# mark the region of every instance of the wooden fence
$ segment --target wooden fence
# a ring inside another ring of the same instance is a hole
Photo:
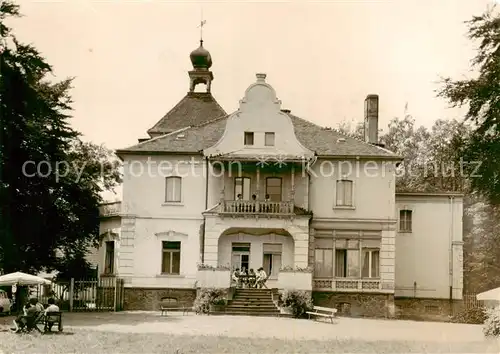
[[[123,310],[124,294],[124,284],[123,279],[112,277],[102,277],[102,278],[87,280],[76,280],[72,279],[67,283],[54,283],[50,285],[40,286],[36,288],[36,295],[42,303],[47,303],[49,297],[54,297],[59,304],[62,310],[75,311],[119,311]]]

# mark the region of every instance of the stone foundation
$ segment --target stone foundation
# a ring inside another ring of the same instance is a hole
[[[451,302],[447,299],[437,299],[415,298],[395,298],[396,312],[396,318],[414,320],[437,321],[449,321],[452,316],[465,309],[464,302],[461,300],[455,300]]]
[[[161,299],[166,297],[177,298],[179,303],[186,306],[192,306],[196,296],[196,289],[184,288],[185,289],[173,288],[124,288],[124,310],[159,311]]]
[[[314,291],[312,293],[314,304],[318,306],[328,307],[337,309],[339,315],[354,317],[377,317],[390,318],[394,317],[394,298],[392,294],[355,293],[323,292]]]

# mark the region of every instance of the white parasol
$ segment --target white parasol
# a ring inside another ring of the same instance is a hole
[[[496,301],[500,302],[500,287],[493,289],[481,293],[476,296],[477,300],[484,301]]]
[[[50,285],[52,282],[48,280],[41,277],[36,276],[20,272],[12,273],[0,276],[0,286],[9,286],[16,285],[20,286],[39,285]]]

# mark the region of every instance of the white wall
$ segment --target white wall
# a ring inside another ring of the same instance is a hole
[[[197,265],[200,261],[200,230],[201,222],[194,220],[143,219],[137,219],[135,224],[136,240],[134,251],[134,275],[132,279],[132,285],[138,287],[193,287],[196,279]],[[161,275],[162,249],[162,241],[181,241],[181,254],[180,275]]]
[[[122,211],[126,214],[152,217],[201,218],[201,214],[205,209],[206,187],[206,175],[205,166],[201,156],[131,156],[127,155],[124,162],[123,193]],[[182,177],[182,188],[181,203],[165,203],[165,192],[166,184],[164,179],[169,176],[177,176]]]
[[[116,252],[120,258],[118,267],[120,275],[127,278],[127,286],[142,287],[193,287],[196,279],[197,265],[200,260],[200,228],[203,220],[202,213],[205,209],[206,187],[206,173],[204,161],[201,157],[184,156],[125,156],[123,191],[121,237],[119,248]],[[181,241],[181,258],[180,275],[161,275],[162,241],[174,241]],[[182,178],[181,203],[165,203],[166,176],[178,176]]]
[[[453,269],[453,299],[461,299],[463,284],[462,226],[463,202],[461,197],[455,197],[452,204],[451,199],[447,196],[417,195],[410,196],[397,195],[396,213],[399,217],[399,209],[412,209],[412,233],[397,232],[396,239],[396,296],[431,298],[440,298],[445,299],[449,298],[450,274],[450,256]],[[414,281],[418,289],[414,293]],[[453,247],[453,256],[450,254]]]
[[[331,160],[318,159],[311,169],[313,173],[310,180],[310,206],[316,218],[376,219],[387,220],[394,218],[395,198],[395,185],[394,166],[392,162],[347,160],[343,162]],[[336,182],[340,175],[353,181],[353,196],[354,208],[336,207]]]

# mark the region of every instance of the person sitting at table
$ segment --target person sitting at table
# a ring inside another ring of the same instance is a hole
[[[12,330],[16,331],[14,332],[19,332],[27,326],[28,322],[33,320],[40,312],[37,306],[38,300],[35,298],[31,298],[24,308],[23,313],[16,318],[13,322],[15,327]]]
[[[55,304],[55,302],[54,298],[49,298],[48,301],[48,305],[49,305],[45,310],[45,315],[48,315],[50,319],[50,313],[58,312],[60,311],[59,307]],[[54,324],[55,323],[50,320],[47,321],[48,329],[50,331],[51,331]]]
[[[241,287],[241,283],[240,270],[239,268],[236,268],[233,273],[232,276],[232,280],[237,283],[236,284],[237,287]]]
[[[248,284],[251,288],[255,287],[256,279],[256,273],[255,273],[253,268],[251,269],[250,270],[248,276]]]
[[[265,287],[267,290],[267,287],[265,283],[267,280],[267,275],[263,268],[261,267],[260,267],[257,272],[256,285],[257,288],[260,288]]]
[[[240,277],[242,284],[243,287],[248,287],[248,273],[245,267],[243,267],[241,268]]]

